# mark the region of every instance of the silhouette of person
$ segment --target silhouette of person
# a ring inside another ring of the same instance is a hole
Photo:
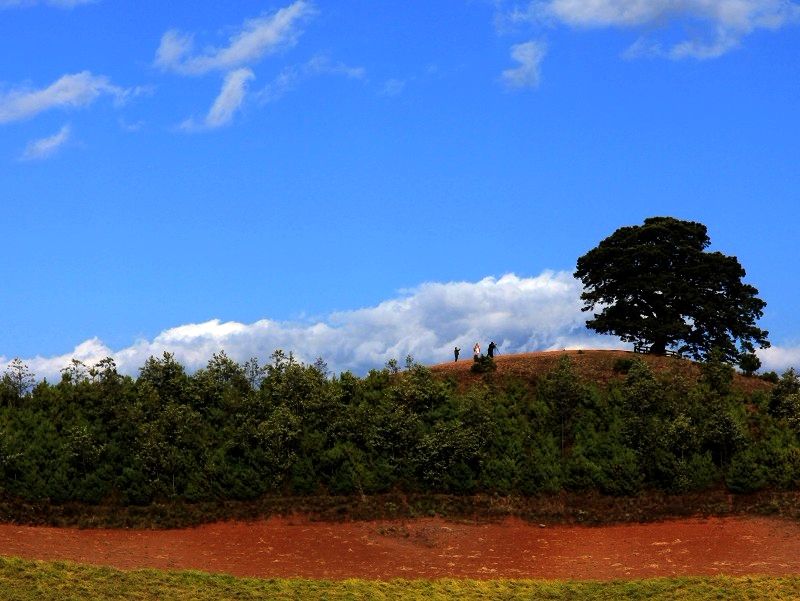
[[[492,340],[489,345],[487,351],[487,353],[488,357],[493,358],[497,346]]]
[[[473,348],[473,352],[474,358],[475,359],[477,360],[480,356],[480,344],[476,342]]]
[[[454,349],[454,362],[457,362],[459,357],[460,349],[458,346],[455,346]]]

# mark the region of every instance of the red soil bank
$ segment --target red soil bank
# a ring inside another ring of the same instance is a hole
[[[233,522],[211,524],[189,529],[160,531],[122,530],[88,530],[0,525],[0,555],[50,560],[67,560],[125,568],[194,569],[242,576],[332,578],[360,577],[369,579],[458,577],[481,578],[611,579],[685,575],[800,574],[800,523],[764,518],[731,518],[687,519],[648,524],[628,524],[602,527],[560,526],[541,527],[513,519],[491,524],[454,523],[435,518],[400,521],[332,523],[310,522],[302,518],[275,518],[251,523]]]

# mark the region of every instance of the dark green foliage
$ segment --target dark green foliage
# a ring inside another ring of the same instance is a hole
[[[754,325],[762,315],[765,303],[757,297],[758,289],[742,282],[745,272],[736,257],[705,251],[710,242],[705,225],[668,217],[646,218],[642,226],[621,227],[578,260],[575,275],[584,284],[584,312],[599,306],[603,309],[585,324],[597,332],[618,335],[622,340],[648,346],[653,354],[664,354],[669,347],[676,347],[697,359],[705,358],[715,347],[725,361],[734,361],[743,354],[754,352],[754,343],[763,348],[768,347],[767,333]]]
[[[777,418],[787,420],[791,425],[800,427],[800,378],[794,369],[789,369],[779,380],[773,390],[769,405],[769,413]]]
[[[734,369],[725,360],[723,353],[717,349],[713,349],[706,357],[704,362],[701,363],[702,380],[709,387],[712,392],[722,395],[727,395],[730,393],[734,377]]]
[[[774,371],[769,371],[764,373],[759,376],[762,380],[772,383],[778,383],[780,376]]]
[[[751,376],[761,368],[761,361],[755,353],[743,353],[739,359],[739,366],[744,374],[749,377]]]
[[[726,472],[725,479],[727,487],[734,492],[747,493],[754,492],[764,487],[767,483],[767,472],[765,467],[762,463],[763,459],[759,449],[750,448],[734,456]]]
[[[687,492],[703,490],[708,488],[720,480],[720,470],[713,460],[710,452],[694,453],[690,457],[678,459],[675,465],[674,479],[673,484],[669,488],[671,492]]]
[[[496,370],[496,364],[492,357],[480,355],[482,356],[475,356],[472,364],[469,370],[473,373],[488,373]]]
[[[11,406],[19,403],[29,392],[33,387],[35,379],[32,373],[29,369],[19,358],[15,358],[10,363],[4,373],[0,382],[0,395],[6,405]]]
[[[403,370],[396,363],[359,378],[347,372],[332,377],[321,361],[309,366],[278,350],[263,367],[254,359],[241,366],[221,352],[191,375],[169,354],[147,360],[137,379],[119,375],[111,358],[90,367],[76,361],[63,371],[60,383],[28,385],[22,368],[1,383],[5,401],[0,407],[0,492],[4,497],[39,503],[79,502],[136,505],[159,503],[249,501],[270,496],[412,494],[470,494],[533,495],[567,490],[631,496],[651,488],[672,493],[707,490],[724,482],[734,491],[800,488],[800,380],[794,371],[787,371],[771,393],[743,400],[731,388],[732,369],[718,355],[709,355],[700,382],[690,382],[675,373],[655,374],[642,360],[627,360],[625,381],[601,390],[579,378],[567,354],[539,381],[486,378],[462,390],[409,358]]]
[[[564,355],[560,358],[556,368],[545,377],[539,388],[541,399],[548,409],[559,436],[562,457],[572,442],[573,426],[580,409],[589,402],[589,391],[576,375],[568,356]]]
[[[613,369],[614,373],[627,374],[634,363],[634,359],[626,358],[619,358],[615,360],[612,370]]]

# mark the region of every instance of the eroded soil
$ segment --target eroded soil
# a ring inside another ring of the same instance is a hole
[[[8,525],[0,525],[0,555],[49,560],[67,560],[123,568],[193,569],[255,577],[366,578],[370,579],[459,577],[482,578],[610,579],[686,575],[800,574],[800,523],[780,519],[741,517],[675,520],[648,524],[628,524],[598,527],[576,526],[542,526],[512,519],[496,523],[451,522],[436,518],[407,520],[333,523],[312,522],[303,517],[275,517],[257,522],[224,522],[177,530],[86,530]]]

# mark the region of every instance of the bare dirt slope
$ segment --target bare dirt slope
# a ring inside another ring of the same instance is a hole
[[[86,530],[0,525],[0,555],[51,560],[67,560],[130,569],[144,567],[199,570],[260,577],[365,578],[369,579],[458,577],[483,578],[609,579],[685,575],[800,574],[800,523],[764,518],[728,518],[688,519],[646,524],[633,524],[597,527],[575,526],[541,526],[511,519],[498,523],[481,524],[448,522],[437,518],[397,521],[335,523],[311,522],[299,517],[250,522],[228,522],[170,531],[112,530]]]

